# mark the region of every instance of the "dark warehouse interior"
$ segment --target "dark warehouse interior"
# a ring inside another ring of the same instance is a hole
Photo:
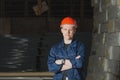
[[[84,76],[84,80],[120,80],[120,41],[119,43],[120,37],[120,33],[119,35],[120,27],[119,29],[120,21],[119,23],[120,17],[120,8],[119,10],[120,5],[120,1],[118,0],[0,0],[0,80],[52,80],[53,78],[54,73],[49,72],[47,63],[49,52],[50,54],[50,49],[55,43],[59,42],[63,38],[60,31],[60,23],[63,18],[67,16],[73,17],[77,22],[78,27],[75,36],[77,39],[85,44],[85,57],[85,61],[81,70],[83,70],[82,76]]]
[[[89,55],[91,46],[92,32],[93,23],[92,25],[93,15],[93,9],[91,5],[91,1],[89,0],[0,0],[0,45],[1,49],[0,50],[0,57],[1,55],[0,62],[1,65],[0,68],[1,75],[5,73],[2,72],[12,72],[10,73],[17,72],[34,72],[30,74],[33,75],[37,72],[48,72],[47,65],[47,56],[49,52],[51,46],[56,42],[57,42],[62,38],[57,36],[61,36],[59,29],[60,22],[63,17],[68,16],[74,17],[77,21],[79,27],[78,28],[77,33],[79,40],[83,41],[86,44],[87,48],[87,55]],[[87,72],[87,67],[85,67],[85,71]],[[24,73],[25,76],[28,73]],[[1,77],[2,80],[5,77]],[[84,65],[87,65],[87,61],[86,64]],[[5,79],[7,79],[6,76]],[[48,41],[51,40],[50,42]]]

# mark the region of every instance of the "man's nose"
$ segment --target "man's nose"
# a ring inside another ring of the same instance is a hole
[[[67,31],[68,35],[70,32],[68,29]]]

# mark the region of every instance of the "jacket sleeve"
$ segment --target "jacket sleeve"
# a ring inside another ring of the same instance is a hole
[[[56,58],[55,60],[55,55],[54,50],[55,52],[54,48],[51,48],[50,53],[48,56],[48,68],[50,72],[54,72],[55,73],[60,72],[62,65],[63,64],[59,65],[55,63]]]
[[[76,52],[77,56],[80,55],[80,58],[79,59],[71,58],[70,60],[72,64],[72,68],[82,68],[83,64],[85,60],[85,47],[83,43],[82,43],[78,45],[77,48],[77,54]]]

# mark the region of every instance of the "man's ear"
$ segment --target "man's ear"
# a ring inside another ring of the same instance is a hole
[[[75,28],[74,32],[75,34],[77,30]]]
[[[63,33],[62,30],[62,28],[60,28],[61,33]]]

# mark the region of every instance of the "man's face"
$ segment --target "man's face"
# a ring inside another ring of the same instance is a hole
[[[61,28],[61,31],[65,40],[72,40],[74,35],[76,31],[76,28],[73,26],[69,25],[65,25],[65,26]]]

